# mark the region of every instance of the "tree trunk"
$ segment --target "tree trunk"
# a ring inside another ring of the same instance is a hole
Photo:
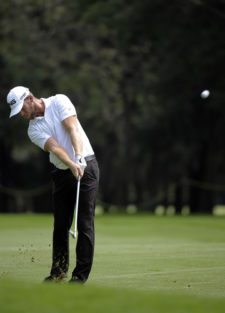
[[[178,183],[175,188],[175,203],[174,201],[175,211],[176,215],[180,215],[182,213],[183,201],[183,197],[182,192],[183,194],[183,188],[182,184],[180,184]]]

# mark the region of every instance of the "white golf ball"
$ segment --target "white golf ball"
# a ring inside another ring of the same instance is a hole
[[[205,90],[201,92],[201,98],[203,98],[204,99],[209,97],[210,93],[210,91],[209,90]]]

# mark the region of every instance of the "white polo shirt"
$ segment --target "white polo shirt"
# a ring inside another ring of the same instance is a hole
[[[62,121],[70,116],[76,115],[76,111],[74,106],[68,97],[61,94],[59,94],[43,100],[45,105],[45,111],[43,117],[37,117],[29,122],[28,135],[31,141],[42,149],[44,150],[44,146],[47,140],[51,137],[55,139],[59,145],[61,145],[67,152],[71,159],[75,161],[75,152],[72,145],[71,141],[70,136],[63,126]],[[95,154],[94,152],[88,138],[78,120],[78,125],[81,136],[83,143],[83,155],[84,157]],[[60,169],[66,169],[68,168],[61,160],[56,157],[56,155],[50,152],[49,154],[50,162]]]

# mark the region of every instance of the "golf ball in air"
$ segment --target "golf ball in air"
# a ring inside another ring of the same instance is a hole
[[[209,90],[205,90],[201,92],[201,98],[203,98],[204,99],[209,97],[210,93],[210,91]]]

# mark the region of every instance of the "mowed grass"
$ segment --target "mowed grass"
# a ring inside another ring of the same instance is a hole
[[[96,244],[94,266],[88,282],[83,286],[72,286],[67,283],[59,284],[42,284],[43,278],[49,274],[51,262],[51,255],[52,219],[51,215],[40,215],[25,214],[21,215],[0,215],[0,304],[1,312],[32,312],[65,313],[75,311],[84,313],[95,312],[180,312],[224,312],[225,308],[225,217],[182,217],[142,215],[124,215],[96,216]],[[75,241],[70,239],[71,257],[69,277],[75,264],[74,252],[75,248]]]

